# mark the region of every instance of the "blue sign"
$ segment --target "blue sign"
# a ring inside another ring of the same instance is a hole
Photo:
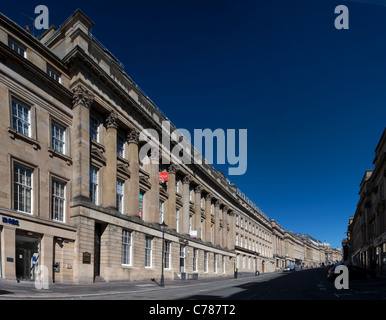
[[[7,223],[12,225],[19,226],[19,222],[18,220],[5,217],[3,217],[2,220],[3,223]]]

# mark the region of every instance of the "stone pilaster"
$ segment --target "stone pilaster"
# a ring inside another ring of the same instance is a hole
[[[150,204],[149,209],[149,217],[148,215],[149,222],[159,223],[159,200],[160,202],[159,193],[159,152],[158,148],[151,148],[150,165],[150,179],[151,187],[149,197]]]
[[[230,211],[228,217],[228,222],[230,230],[229,229],[228,240],[228,248],[229,250],[233,250],[235,246],[235,224],[234,211]]]
[[[118,123],[117,125],[118,116],[116,112],[112,111],[107,118],[105,122],[106,130],[105,146],[106,150],[106,165],[104,179],[104,190],[102,200],[103,198],[103,205],[107,207],[116,207],[117,180],[117,133]]]
[[[42,238],[41,241],[40,246],[41,244],[41,251],[40,262],[42,266],[47,266],[48,268],[48,275],[43,275],[44,279],[50,281],[48,282],[52,282],[53,277],[52,276],[53,268],[48,266],[52,266],[54,261],[53,253],[54,251],[54,236],[45,234]]]
[[[187,175],[182,179],[183,185],[183,198],[182,219],[182,229],[181,233],[186,234],[190,233],[189,232],[189,197],[190,185],[192,178],[188,175]]]
[[[222,247],[227,248],[228,245],[227,240],[228,242],[227,235],[228,234],[227,227],[227,217],[228,207],[226,206],[224,206],[222,210]]]
[[[220,228],[219,210],[221,203],[218,199],[215,203],[214,214],[214,235],[214,244],[217,245],[221,245]]]
[[[205,234],[204,238],[206,242],[210,242],[211,240],[211,208],[213,195],[212,193],[205,195]]]
[[[130,165],[130,175],[128,197],[129,207],[128,205],[128,216],[139,216],[139,152],[138,148],[139,140],[139,132],[133,128],[127,135],[128,149],[128,158]]]
[[[169,172],[168,189],[167,187],[168,193],[168,209],[167,218],[165,219],[165,223],[167,224],[169,229],[173,229],[176,230],[176,179],[177,165],[173,164],[172,163],[169,167]]]
[[[0,261],[2,264],[2,278],[5,279],[16,280],[16,259],[17,261],[16,254],[16,232],[15,227],[4,225],[2,231],[0,234],[1,239],[0,243],[1,247],[0,248],[2,256],[2,261]],[[6,258],[13,259],[13,262],[9,262]]]
[[[195,214],[194,219],[195,229],[197,232],[197,239],[200,239],[201,237],[201,195],[203,188],[203,186],[201,185],[197,185],[195,188]]]
[[[72,91],[74,92],[73,101],[73,120],[71,134],[71,152],[73,163],[73,167],[72,171],[73,175],[72,182],[72,198],[81,197],[89,198],[90,194],[89,190],[90,186],[89,180],[90,160],[90,110],[94,97],[92,93],[88,89],[81,85],[79,85]]]

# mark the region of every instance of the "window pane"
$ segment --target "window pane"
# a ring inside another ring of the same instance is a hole
[[[93,117],[90,117],[90,136],[91,140],[98,142],[99,142],[99,120]]]
[[[53,180],[52,185],[52,219],[55,220],[60,221],[64,221],[65,196],[65,183],[55,180]]]
[[[30,136],[30,120],[29,112],[30,114],[30,109],[19,102],[13,98],[12,103],[12,119],[13,129],[27,136]]]
[[[15,164],[14,167],[14,209],[21,212],[32,213],[32,171],[19,165]]]
[[[65,129],[62,127],[54,123],[52,125],[52,147],[54,150],[64,154],[65,152],[64,145],[65,147]]]
[[[92,203],[97,204],[98,202],[98,169],[95,169],[97,168],[91,166],[90,171],[90,198],[92,202]]]
[[[119,135],[117,135],[117,154],[122,157],[124,157],[124,153],[125,139],[123,136]]]
[[[123,213],[123,195],[124,197],[123,188],[123,181],[119,180],[117,180],[117,200],[116,198],[117,206],[117,210],[122,213]]]
[[[131,236],[132,232],[131,231],[123,230],[122,237],[122,264],[130,265],[131,263],[131,241],[132,237]]]

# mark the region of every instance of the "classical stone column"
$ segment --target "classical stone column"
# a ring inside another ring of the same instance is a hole
[[[111,111],[105,122],[106,132],[105,144],[106,152],[106,165],[104,178],[103,195],[103,205],[107,207],[111,207],[116,208],[117,179],[117,133],[118,123],[117,125],[118,116],[115,111]]]
[[[128,196],[128,200],[129,204],[128,209],[128,216],[139,216],[139,153],[138,149],[139,139],[139,133],[136,129],[131,129],[127,136],[128,148],[128,158],[130,165],[130,175]]]
[[[201,185],[197,185],[195,188],[195,218],[194,216],[195,224],[195,229],[197,232],[197,239],[200,239],[201,237],[201,193],[203,189],[203,186]]]
[[[228,249],[230,250],[234,250],[235,248],[235,230],[234,211],[231,211],[229,212],[228,221],[230,229],[228,236]]]
[[[227,232],[228,234],[227,227],[227,218],[228,206],[224,206],[222,212],[222,247],[226,248],[228,247],[227,238]]]
[[[90,110],[94,97],[90,91],[82,85],[78,85],[73,91],[74,94],[73,99],[73,120],[71,134],[71,153],[73,162],[72,175],[72,199],[79,197],[90,198],[90,184],[89,180],[90,160]]]
[[[219,222],[217,230],[218,234],[218,245],[223,246],[223,214],[222,205],[220,205],[218,209]]]
[[[45,234],[42,238],[40,244],[41,248],[40,252],[40,264],[44,266],[52,266],[54,261],[54,255],[53,257],[54,247],[54,236]],[[49,267],[47,271],[48,271],[48,275],[44,275],[45,280],[47,280],[51,283],[53,279],[52,274],[53,270],[54,269]]]
[[[205,202],[206,200],[205,207],[205,238],[204,238],[206,242],[210,242],[211,240],[211,208],[213,195],[212,193],[205,195]]]
[[[191,178],[188,174],[182,179],[183,185],[183,198],[182,219],[182,234],[188,234],[189,232],[189,195]]]
[[[150,177],[151,189],[149,190],[150,194],[149,218],[150,222],[159,223],[159,200],[160,202],[159,193],[159,152],[158,148],[151,148],[150,165]]]
[[[169,167],[169,178],[167,186],[168,194],[168,209],[167,218],[165,219],[165,223],[167,224],[169,229],[173,229],[176,230],[176,179],[177,165],[173,164],[172,163]]]
[[[220,237],[220,223],[219,214],[219,210],[221,203],[218,199],[215,203],[214,214],[215,221],[214,224],[214,244],[216,245],[220,245],[221,238]]]
[[[0,249],[3,256],[1,263],[3,264],[1,270],[2,268],[2,278],[10,280],[16,280],[16,259],[17,261],[16,252],[16,232],[15,227],[6,225],[4,225],[2,231],[0,234],[0,245],[1,245]],[[7,261],[6,258],[10,258],[8,259],[13,261]]]

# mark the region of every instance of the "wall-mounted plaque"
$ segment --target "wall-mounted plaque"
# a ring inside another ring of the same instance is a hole
[[[82,260],[83,264],[91,264],[91,254],[88,252],[84,252],[83,254],[83,258]]]

